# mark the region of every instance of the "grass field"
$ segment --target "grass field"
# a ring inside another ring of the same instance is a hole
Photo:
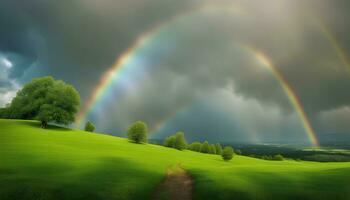
[[[74,199],[149,199],[155,187],[163,178],[167,168],[179,163],[195,178],[194,195],[195,199],[350,199],[350,163],[328,163],[285,161],[268,161],[241,156],[235,156],[230,162],[224,162],[218,155],[210,155],[187,151],[180,151],[155,145],[143,145],[131,143],[122,138],[54,127],[45,130],[40,128],[38,122],[28,121],[0,120],[0,199],[4,200],[37,199],[35,200],[53,199],[57,200]]]

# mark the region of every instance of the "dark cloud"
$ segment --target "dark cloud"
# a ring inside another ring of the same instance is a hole
[[[346,114],[325,114],[349,106],[350,94],[346,92],[350,85],[350,65],[341,58],[347,58],[350,50],[349,27],[347,22],[350,17],[347,1],[326,2],[320,1],[246,1],[174,1],[170,0],[122,1],[105,0],[53,1],[36,0],[22,1],[4,1],[0,2],[0,51],[7,55],[14,65],[8,72],[7,78],[2,81],[5,89],[11,86],[10,80],[22,82],[36,76],[51,75],[71,83],[78,88],[84,102],[88,97],[101,76],[114,62],[138,37],[158,24],[163,24],[176,16],[182,15],[162,29],[149,44],[141,49],[134,58],[137,66],[128,66],[121,79],[114,85],[89,117],[96,122],[98,130],[122,133],[131,122],[141,119],[149,123],[151,130],[165,136],[177,128],[202,136],[190,135],[194,140],[207,138],[220,140],[239,137],[243,140],[251,140],[250,135],[258,135],[258,141],[269,140],[290,141],[300,136],[303,131],[294,109],[278,81],[271,71],[257,60],[250,48],[266,54],[280,71],[296,93],[312,122],[318,132],[349,132],[350,128],[343,124],[341,129],[336,128],[337,121],[346,121]],[[166,120],[169,124],[157,132],[157,127]],[[221,95],[220,91],[228,88],[232,95]],[[329,121],[333,126],[320,126],[325,120]],[[185,114],[178,116],[179,110],[187,110]],[[218,111],[218,107],[231,108]],[[260,114],[255,114],[255,109],[260,109]],[[236,106],[245,109],[230,109]],[[227,99],[220,102],[216,99]]]

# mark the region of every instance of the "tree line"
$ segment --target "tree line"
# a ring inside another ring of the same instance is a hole
[[[179,150],[189,150],[202,153],[211,154],[221,155],[223,159],[227,161],[233,159],[234,151],[232,147],[228,146],[227,145],[224,149],[219,143],[215,144],[211,144],[207,141],[202,143],[198,142],[194,142],[188,145],[184,132],[178,132],[173,135],[169,136],[164,139],[163,145],[166,147],[173,148]],[[128,127],[127,131],[127,135],[130,141],[137,143],[147,143],[148,128],[146,123],[141,121],[137,121]]]
[[[192,143],[188,145],[187,140],[186,142],[185,136],[183,132],[178,132],[174,135],[168,136],[164,141],[163,145],[167,147],[174,148],[180,150],[185,150],[185,149],[193,151],[202,153],[220,155],[222,156],[224,160],[231,160],[234,154],[234,151],[232,147],[228,146],[226,146],[223,150],[222,145],[218,143],[214,144],[209,144],[208,140],[202,143],[197,141]]]

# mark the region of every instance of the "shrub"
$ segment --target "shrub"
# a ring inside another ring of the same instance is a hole
[[[214,144],[211,144],[209,149],[209,153],[212,154],[216,154],[216,148]]]
[[[85,131],[92,132],[95,130],[95,127],[92,122],[88,121],[85,126]]]
[[[242,154],[241,150],[237,149],[236,151],[235,149],[235,154],[240,155]]]
[[[200,152],[201,150],[201,146],[203,145],[199,142],[193,142],[193,143],[189,145],[189,150],[197,152]]]
[[[263,155],[262,157],[261,155],[261,159],[268,160],[272,160],[272,157],[268,155]]]
[[[147,135],[148,129],[146,124],[145,123],[141,121],[138,121],[128,127],[127,134],[129,139],[134,142],[139,143],[143,143],[141,142],[147,143]]]
[[[184,133],[182,132],[177,132],[175,135],[175,137],[174,148],[180,150],[186,149],[187,145],[187,142],[184,136]]]
[[[165,138],[164,142],[164,146],[174,148],[175,140],[176,140],[175,136],[170,136],[166,138]]]
[[[284,160],[284,157],[280,154],[276,154],[278,155],[274,155],[272,159],[273,160],[280,161]]]
[[[215,146],[216,150],[216,154],[219,155],[223,154],[222,153],[222,148],[220,144],[218,142]]]
[[[228,146],[224,148],[222,154],[222,158],[226,161],[227,161],[231,160],[233,156],[233,152],[234,152],[232,147]]]
[[[204,153],[209,153],[209,149],[210,151],[209,147],[210,149],[208,141],[206,141],[202,144],[201,148],[201,152]]]

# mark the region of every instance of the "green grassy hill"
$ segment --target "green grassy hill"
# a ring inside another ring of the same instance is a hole
[[[133,144],[122,138],[54,127],[45,130],[40,128],[36,121],[0,120],[0,199],[18,200],[23,199],[55,199],[59,200],[72,199],[145,199],[149,198],[156,185],[162,180],[168,167],[179,163],[194,177],[195,185],[194,198],[199,199],[350,199],[350,163],[329,163],[282,161],[267,161],[241,156],[235,156],[230,162],[224,162],[218,155],[209,155],[188,151],[180,151],[155,145],[148,145]]]

